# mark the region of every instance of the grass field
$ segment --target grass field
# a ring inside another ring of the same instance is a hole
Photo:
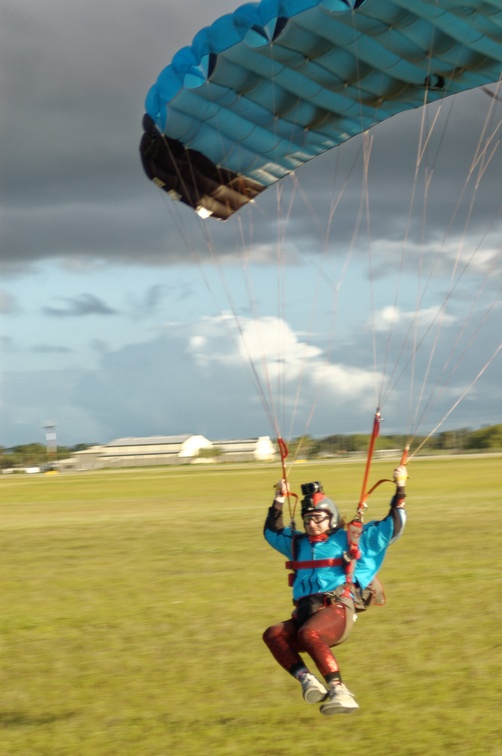
[[[290,616],[291,604],[283,558],[266,545],[261,527],[279,474],[276,467],[195,467],[51,476],[3,476],[0,480],[1,561],[2,565],[0,752],[3,756],[206,756],[306,756],[367,754],[371,756],[501,755],[502,654],[501,649],[502,457],[419,460],[411,464],[408,491],[409,521],[405,535],[389,552],[381,574],[387,593],[387,606],[361,615],[349,640],[337,652],[346,684],[356,694],[361,710],[352,716],[325,717],[302,701],[298,684],[275,663],[260,638],[267,625]],[[345,514],[352,516],[359,493],[363,462],[296,465],[290,478],[294,491],[305,481],[320,479]],[[368,519],[385,516],[392,487],[381,487],[371,498]],[[393,462],[374,463],[373,480],[391,474]]]

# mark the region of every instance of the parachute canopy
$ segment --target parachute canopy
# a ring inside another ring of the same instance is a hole
[[[198,32],[191,46],[180,49],[147,95],[143,137],[140,148],[145,173],[165,192],[195,209],[199,214],[225,220],[269,186],[313,158],[394,115],[456,93],[500,80],[502,68],[502,6],[499,0],[266,0],[246,4]]]

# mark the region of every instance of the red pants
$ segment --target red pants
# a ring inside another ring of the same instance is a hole
[[[293,618],[268,628],[263,635],[263,640],[278,663],[289,672],[299,664],[303,664],[300,652],[309,654],[323,677],[339,671],[339,667],[330,647],[336,645],[342,637],[345,629],[346,619],[346,607],[342,604],[332,604],[316,612],[299,627]]]

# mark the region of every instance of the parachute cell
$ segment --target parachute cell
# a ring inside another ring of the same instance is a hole
[[[145,172],[161,189],[203,214],[225,220],[269,186],[309,160],[398,113],[500,79],[502,68],[502,7],[497,0],[403,0],[266,0],[246,4],[197,33],[191,47],[181,48],[147,95],[140,150]]]

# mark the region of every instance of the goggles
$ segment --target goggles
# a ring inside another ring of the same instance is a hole
[[[325,513],[317,513],[313,514],[306,514],[303,518],[304,523],[308,524],[309,523],[319,524],[325,521],[325,520],[329,519],[329,515]]]

